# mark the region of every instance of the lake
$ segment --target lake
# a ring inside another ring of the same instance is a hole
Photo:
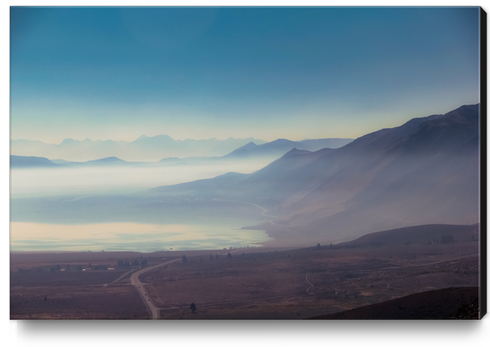
[[[241,230],[241,225],[231,223],[201,224],[173,224],[169,225],[132,223],[105,223],[68,225],[25,222],[11,222],[10,251],[129,251],[148,252],[168,250],[216,249],[261,246],[257,243],[266,241],[270,239],[265,232],[258,230]]]
[[[215,201],[195,201],[186,197],[176,199],[148,196],[146,191],[153,187],[209,178],[231,171],[249,173],[269,163],[265,160],[245,163],[224,162],[220,165],[211,165],[206,162],[199,164],[150,166],[37,168],[21,169],[11,169],[10,231],[12,251],[130,251],[149,252],[163,250],[218,249],[234,247],[260,246],[259,243],[269,240],[268,234],[259,230],[244,230],[240,228],[263,222],[264,218],[259,208],[249,205]]]

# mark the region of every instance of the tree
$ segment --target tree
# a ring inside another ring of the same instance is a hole
[[[185,263],[187,262],[187,259],[185,255],[183,255],[182,258],[182,262]]]
[[[227,257],[230,258],[232,257],[231,253],[228,252]]]
[[[193,302],[190,306],[190,308],[192,311],[192,313],[196,313],[195,312],[197,308],[195,304]]]
[[[317,243],[317,249],[321,249],[320,243]]]

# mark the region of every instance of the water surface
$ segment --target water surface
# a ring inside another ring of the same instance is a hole
[[[257,244],[270,239],[265,232],[257,230],[241,230],[239,224],[229,223],[203,224],[173,224],[169,225],[130,223],[106,223],[67,225],[24,222],[10,222],[11,234],[10,243],[12,251],[127,251],[147,252],[171,250],[216,249],[261,246]]]

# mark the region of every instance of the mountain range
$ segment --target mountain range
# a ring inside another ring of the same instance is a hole
[[[51,160],[80,161],[86,161],[109,157],[117,157],[126,161],[157,161],[163,158],[174,157],[182,158],[193,157],[222,157],[245,145],[252,143],[260,146],[266,142],[252,138],[240,139],[229,138],[225,140],[212,139],[198,140],[189,139],[183,140],[175,140],[166,135],[161,135],[150,137],[142,135],[133,142],[108,140],[102,141],[65,139],[59,144],[50,144],[39,141],[34,141],[19,139],[11,141],[11,154],[18,156],[27,156],[44,157]],[[276,149],[269,152],[277,157],[282,155],[295,146],[300,146],[305,149],[317,149],[325,147],[337,148],[353,140],[351,139],[322,139],[318,140],[306,140],[297,143],[287,140],[283,143],[273,143],[270,147]]]
[[[234,176],[234,181],[230,183],[230,176],[221,184],[223,177],[170,187],[161,187],[152,191],[161,194],[191,191],[195,195],[200,193],[213,195],[215,199],[238,201],[260,205],[267,210],[267,215],[277,217],[274,221],[254,226],[287,243],[300,244],[306,240],[317,240],[324,239],[342,241],[377,231],[424,224],[473,224],[479,222],[479,104],[463,106],[446,114],[413,119],[399,127],[381,130],[365,135],[338,149],[324,149],[313,152],[295,149],[253,174]]]
[[[321,139],[297,141],[293,141],[285,139],[278,139],[274,141],[257,145],[253,141],[243,146],[224,156],[224,158],[245,158],[269,156],[278,158],[293,149],[312,151],[316,151],[324,148],[328,148],[332,149],[341,147],[353,141],[350,139],[343,139],[329,138],[327,139]]]
[[[209,179],[153,188],[145,193],[123,196],[89,196],[82,199],[66,198],[12,199],[11,204],[12,215],[22,221],[29,214],[30,221],[58,223],[61,217],[69,223],[114,221],[166,223],[197,218],[235,218],[265,222],[243,228],[265,230],[274,240],[274,245],[297,246],[348,241],[377,231],[431,224],[474,225],[480,222],[480,104],[463,106],[448,113],[413,119],[398,127],[380,130],[363,136],[339,148],[325,148],[314,151],[294,148],[265,167],[250,174],[229,173]],[[254,152],[258,153],[268,146],[248,143],[232,156],[247,156]]]
[[[223,156],[251,141],[264,144],[264,141],[252,138],[242,139],[229,138],[225,140],[212,139],[200,140],[187,139],[183,140],[175,140],[166,135],[161,135],[150,137],[143,135],[131,142],[107,140],[103,141],[65,139],[59,144],[50,144],[39,141],[33,141],[21,139],[11,140],[11,154],[21,156],[31,156],[44,157],[52,160],[59,159],[71,161],[86,161],[109,157],[116,157],[128,161],[157,161],[165,157],[218,156]]]
[[[71,161],[60,159],[54,159],[50,160],[45,157],[11,155],[11,168],[43,167],[90,166],[110,166],[133,165],[140,165],[163,164],[167,165],[204,164],[202,163],[216,164],[228,160],[241,160],[268,159],[271,161],[280,157],[289,151],[294,148],[315,149],[323,148],[328,145],[334,148],[353,141],[349,139],[323,139],[299,141],[297,142],[283,139],[280,139],[267,143],[256,145],[253,141],[223,156],[178,158],[174,157],[163,158],[157,162],[126,161],[114,156],[92,160],[82,161]],[[146,145],[150,148],[157,146],[151,142]],[[167,145],[167,149],[172,148]],[[161,145],[166,146],[162,142]]]

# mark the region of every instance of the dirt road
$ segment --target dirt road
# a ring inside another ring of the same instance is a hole
[[[158,319],[160,310],[158,307],[156,307],[153,301],[149,295],[146,289],[145,284],[140,282],[139,277],[142,274],[153,270],[159,267],[181,260],[182,259],[178,258],[160,264],[145,268],[135,272],[131,276],[131,284],[136,288],[142,299],[151,312],[152,319]]]

